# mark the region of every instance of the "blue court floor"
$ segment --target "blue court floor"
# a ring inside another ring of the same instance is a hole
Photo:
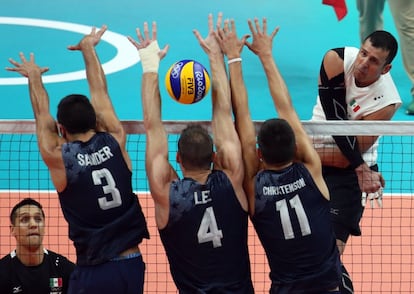
[[[0,12],[0,32],[2,43],[0,50],[0,64],[3,68],[9,66],[8,57],[17,58],[19,51],[26,53],[34,52],[38,65],[51,67],[45,78],[46,86],[50,96],[52,114],[56,109],[57,102],[68,93],[88,93],[86,81],[82,76],[83,61],[80,53],[67,50],[68,45],[76,44],[85,33],[89,33],[91,26],[108,25],[108,30],[97,49],[106,72],[110,94],[119,117],[123,120],[141,120],[140,91],[141,67],[135,49],[125,40],[127,35],[135,36],[135,27],[141,27],[144,21],[157,21],[159,45],[170,44],[170,50],[160,67],[161,81],[170,64],[182,59],[194,59],[206,64],[207,59],[192,32],[195,27],[205,35],[207,31],[207,16],[210,11],[215,15],[221,10],[226,18],[235,18],[239,35],[248,33],[247,18],[268,17],[269,28],[282,27],[274,42],[274,54],[291,92],[293,102],[302,120],[309,120],[317,92],[317,79],[321,57],[327,49],[340,46],[359,46],[358,21],[355,3],[348,1],[348,15],[341,21],[337,20],[332,7],[323,5],[321,0],[299,0],[293,1],[271,0],[257,0],[253,1],[227,0],[194,1],[186,0],[169,1],[165,0],[139,1],[120,0],[116,1],[104,0],[99,1],[69,0],[52,1],[14,0],[2,5]],[[0,95],[2,102],[0,109],[0,119],[33,119],[25,80],[15,73],[0,70]],[[243,68],[250,98],[253,119],[260,120],[275,116],[264,75],[256,57],[246,47],[243,52]],[[163,106],[163,118],[169,120],[207,120],[211,118],[210,96],[194,106],[181,105],[169,98],[162,84]],[[401,58],[398,53],[392,72],[405,103],[407,105],[410,85],[402,66]],[[385,13],[385,29],[395,34],[395,29],[387,6]],[[414,118],[405,115],[403,106],[395,116],[394,120],[410,120]]]

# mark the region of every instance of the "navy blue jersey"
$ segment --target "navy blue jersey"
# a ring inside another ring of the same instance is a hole
[[[19,293],[20,294],[47,294],[52,293],[59,294],[63,294],[67,293],[69,278],[75,267],[75,264],[70,261],[65,257],[61,255],[51,251],[44,250],[44,258],[41,264],[37,266],[27,266],[23,265],[16,255],[15,251],[3,257],[0,261],[0,293],[5,294]]]
[[[77,265],[88,265],[99,264],[117,256],[123,251],[139,244],[143,238],[149,238],[146,221],[137,197],[133,192],[131,182],[132,174],[124,159],[119,145],[112,135],[105,133],[97,133],[87,142],[78,141],[64,144],[62,148],[62,154],[66,170],[67,180],[67,188],[58,194],[64,216],[69,225],[69,238],[73,240],[77,256]]]
[[[263,170],[256,175],[255,192],[255,211],[252,221],[266,253],[271,271],[270,276],[272,283],[291,289],[296,293],[310,293],[314,291],[332,289],[339,285],[340,277],[340,260],[330,216],[330,205],[328,200],[324,198],[306,167],[301,163],[295,163],[280,171]]]
[[[205,185],[188,178],[175,181],[170,185],[170,211],[168,224],[164,229],[158,230],[168,257],[172,276],[180,293],[231,293],[253,293],[253,288],[251,280],[247,240],[248,216],[247,212],[243,210],[236,196],[232,185],[225,173],[221,171],[214,171],[209,175]]]

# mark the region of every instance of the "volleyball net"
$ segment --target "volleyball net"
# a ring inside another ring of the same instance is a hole
[[[386,181],[383,199],[383,208],[372,207],[368,200],[361,223],[362,237],[350,237],[344,254],[343,260],[354,282],[355,293],[412,293],[414,289],[414,203],[413,199],[414,167],[414,122],[374,121],[344,121],[315,122],[303,121],[304,125],[309,135],[377,135],[381,136],[378,152],[378,166]],[[0,255],[4,256],[15,248],[15,239],[11,236],[9,216],[12,207],[23,198],[32,197],[42,204],[46,214],[46,234],[44,240],[45,247],[67,256],[72,262],[76,260],[75,253],[72,243],[68,238],[67,224],[62,215],[57,195],[51,182],[48,170],[42,160],[38,150],[34,120],[8,121],[2,120],[0,124]],[[146,264],[145,293],[177,293],[170,275],[168,262],[156,228],[152,198],[149,193],[144,164],[145,152],[145,134],[142,121],[122,121],[128,135],[127,147],[133,163],[133,187],[138,195],[146,217],[151,236],[150,240],[144,240],[140,247]],[[249,242],[252,276],[256,293],[268,293],[270,286],[266,256],[251,224],[249,230]],[[209,122],[170,121],[165,123],[169,138],[170,152],[169,157],[173,166],[180,172],[175,157],[179,132],[190,123],[200,123],[211,131]],[[261,122],[255,122],[258,128]]]

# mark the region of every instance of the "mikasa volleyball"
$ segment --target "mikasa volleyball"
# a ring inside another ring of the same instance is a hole
[[[182,60],[175,63],[170,67],[166,74],[165,83],[169,95],[176,101],[183,104],[190,104],[197,103],[205,97],[210,88],[210,77],[205,67],[200,63],[194,60],[185,59],[187,60]]]

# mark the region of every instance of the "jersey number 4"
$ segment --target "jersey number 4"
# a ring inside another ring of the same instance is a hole
[[[199,243],[212,242],[214,248],[222,246],[221,240],[223,237],[222,230],[218,229],[216,218],[212,207],[208,207],[205,211],[197,234],[198,240]]]
[[[295,238],[295,237],[289,212],[287,199],[283,199],[276,202],[276,209],[279,213],[284,234],[285,239],[291,239]],[[304,209],[301,201],[298,194],[289,200],[289,204],[291,208],[295,211],[301,230],[302,236],[310,235],[311,231],[308,219]]]
[[[98,198],[99,205],[102,210],[106,210],[120,206],[122,203],[122,201],[119,190],[116,188],[116,184],[109,170],[105,168],[93,171],[92,174],[94,185],[102,186],[103,192],[105,196]],[[106,185],[103,185],[102,181],[103,177],[106,181]]]

